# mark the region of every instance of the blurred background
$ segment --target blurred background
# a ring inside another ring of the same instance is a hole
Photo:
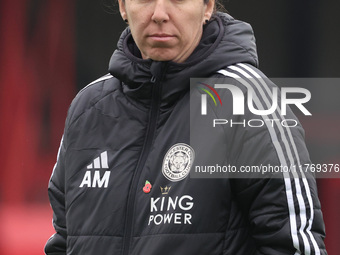
[[[0,255],[29,255],[44,254],[43,249],[45,242],[54,233],[51,222],[52,215],[47,196],[47,184],[54,165],[68,107],[72,99],[80,89],[95,79],[107,73],[108,63],[119,36],[125,26],[118,12],[118,7],[112,5],[109,0],[0,0],[0,163]],[[253,26],[257,40],[260,69],[270,77],[312,77],[332,78],[340,77],[340,20],[339,15],[340,1],[302,0],[298,1],[248,0],[230,0],[224,2],[226,9],[236,18],[246,21]],[[340,85],[325,89],[320,84],[306,88],[312,92],[313,99],[310,103],[309,108],[313,114],[313,118],[300,118],[306,131],[306,140],[313,162],[318,163],[340,163]],[[327,233],[326,245],[329,255],[340,254],[340,179],[318,179],[319,194],[323,210]]]

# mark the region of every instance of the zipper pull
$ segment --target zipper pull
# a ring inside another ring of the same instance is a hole
[[[154,76],[152,76],[151,81],[151,83],[155,83],[156,81],[156,77]]]

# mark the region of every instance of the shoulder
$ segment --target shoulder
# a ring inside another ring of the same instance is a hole
[[[108,95],[119,89],[120,83],[115,77],[114,78],[111,74],[107,74],[97,79],[89,84],[79,91],[75,98],[73,100],[70,106],[66,122],[66,126],[70,125],[80,116],[85,112],[90,109],[100,101]]]
[[[241,63],[231,65],[223,69],[218,70],[217,72],[220,76],[219,77],[223,77],[229,79],[229,81],[234,81],[235,85],[241,88],[243,87],[247,90],[253,90],[258,91],[265,90],[272,87],[277,87],[268,77],[257,68],[249,64]]]
[[[262,143],[264,150],[268,150],[266,146],[270,144],[270,148],[273,148],[282,164],[286,165],[288,161],[292,165],[300,165],[295,162],[290,162],[291,159],[298,158],[297,152],[306,152],[307,150],[304,141],[304,131],[298,119],[291,109],[288,103],[282,103],[281,95],[283,91],[259,70],[251,65],[245,64],[237,64],[218,71],[223,79],[223,84],[231,85],[220,94],[226,98],[227,105],[229,103],[228,107],[233,109],[230,115],[233,121],[237,120],[236,124],[241,128],[238,129],[242,137],[256,145],[257,147]],[[302,162],[308,162],[308,153],[305,153]],[[289,160],[286,159],[285,155],[289,155]],[[220,116],[223,113],[219,112]]]
[[[274,83],[264,74],[257,68],[249,64],[239,63],[217,71],[219,78],[222,78],[223,83],[231,85],[222,87],[223,88],[228,88],[224,92],[224,94],[227,94],[240,103],[242,102],[249,107],[258,109],[251,112],[263,112],[257,115],[263,115],[272,114],[278,108],[274,106],[277,105],[277,100],[280,101],[279,87]],[[265,111],[265,109],[273,109],[271,110]]]

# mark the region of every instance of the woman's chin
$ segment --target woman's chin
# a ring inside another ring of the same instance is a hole
[[[155,49],[149,52],[147,53],[149,54],[142,54],[144,60],[145,59],[151,59],[155,61],[173,61],[178,57],[178,53],[175,52],[171,49],[161,48],[159,49]]]

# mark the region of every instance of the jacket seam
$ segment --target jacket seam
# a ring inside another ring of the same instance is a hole
[[[116,90],[111,91],[107,94],[102,97],[98,96],[96,101],[92,103],[81,113],[70,122],[67,128],[67,129],[71,128],[74,123],[81,117],[86,113],[93,108],[95,108],[95,105],[104,99],[108,96],[109,96],[113,93],[117,91],[119,89],[114,89]],[[103,91],[103,86],[102,89]]]
[[[233,44],[241,48],[249,55],[250,55],[253,60],[256,64],[256,66],[258,65],[258,61],[254,55],[250,53],[248,49],[236,42],[227,40],[223,40],[229,43]]]
[[[51,184],[52,183],[56,190],[59,194],[60,196],[64,197],[64,192],[58,187],[54,181],[50,180]]]
[[[116,78],[111,74],[109,73],[105,75],[90,83],[80,90],[78,93],[79,94],[86,90],[94,85],[95,85],[101,82],[103,83],[107,80],[112,78]],[[102,80],[100,80],[106,76],[108,76],[111,75],[111,77],[107,79]]]

